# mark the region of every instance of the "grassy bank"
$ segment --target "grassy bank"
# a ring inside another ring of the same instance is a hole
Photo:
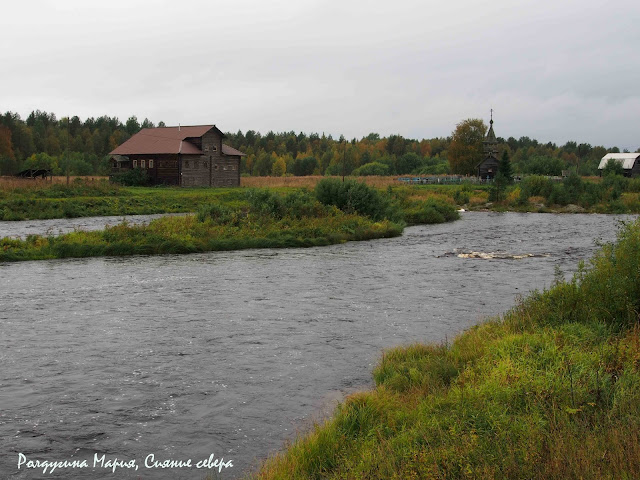
[[[433,198],[414,197],[384,192],[356,182],[342,182],[328,180],[318,185],[315,192],[297,189],[288,189],[284,192],[260,189],[207,191],[206,195],[216,195],[214,203],[201,201],[196,208],[197,214],[188,216],[159,218],[148,225],[135,226],[124,223],[101,231],[87,232],[79,231],[59,236],[29,236],[24,240],[5,238],[0,239],[0,261],[13,261],[115,255],[147,255],[185,253],[253,248],[275,248],[320,246],[355,240],[366,240],[400,235],[405,225],[419,223],[440,223],[457,219],[458,215],[453,206]]]
[[[508,185],[464,185],[449,191],[457,204],[471,210],[517,211],[521,212],[588,213],[640,213],[640,179],[633,179],[615,175],[605,177],[582,178],[574,175],[558,181],[543,176],[527,176],[519,183]]]
[[[622,228],[617,243],[606,246],[568,282],[557,280],[549,290],[532,294],[510,312],[461,334],[452,345],[413,345],[385,352],[374,372],[376,389],[351,396],[335,410],[333,418],[293,443],[284,452],[266,461],[254,478],[267,479],[400,479],[421,478],[452,479],[561,479],[640,478],[640,330],[638,313],[640,305],[640,221]]]

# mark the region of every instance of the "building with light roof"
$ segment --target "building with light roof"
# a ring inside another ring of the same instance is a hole
[[[628,177],[634,177],[640,175],[640,153],[609,153],[602,158],[598,167],[600,175],[609,161],[615,161],[620,163],[624,170],[624,175]]]

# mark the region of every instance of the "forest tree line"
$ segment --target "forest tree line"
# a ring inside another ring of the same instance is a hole
[[[247,154],[242,159],[241,174],[254,176],[315,175],[406,175],[475,174],[474,165],[482,160],[481,143],[488,127],[481,120],[474,119],[461,122],[449,137],[416,140],[397,135],[385,137],[372,133],[360,139],[334,138],[328,134],[287,132],[262,134],[253,130],[227,134],[225,143]],[[7,112],[0,116],[0,175],[11,175],[28,168],[48,168],[56,175],[108,175],[110,170],[108,153],[143,128],[152,128],[157,126],[146,118],[141,122],[133,115],[124,123],[115,117],[105,116],[83,120],[76,116],[57,119],[55,114],[35,110],[24,121],[17,113]],[[518,139],[497,137],[500,149],[508,153],[515,174],[560,175],[563,169],[577,168],[581,175],[596,175],[599,161],[606,153],[619,152],[618,148],[609,148],[571,141],[559,146],[551,142],[544,144],[525,136]],[[474,149],[463,148],[465,142],[474,142]],[[463,126],[472,127],[471,131],[461,132]],[[158,122],[158,127],[165,126],[163,122]],[[462,161],[465,154],[471,157]]]

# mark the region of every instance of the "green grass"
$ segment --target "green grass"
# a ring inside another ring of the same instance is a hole
[[[534,293],[505,315],[468,330],[449,345],[410,345],[385,352],[374,372],[375,390],[352,395],[336,409],[332,418],[289,445],[287,449],[266,461],[254,478],[265,479],[629,479],[640,478],[640,331],[638,313],[640,306],[640,221],[622,228],[616,245],[607,245],[568,282],[558,281],[547,291]]]
[[[28,188],[0,191],[0,220],[12,220],[66,218],[93,216],[126,215],[194,212],[201,204],[215,202],[235,203],[240,204],[243,200],[245,190],[236,188],[212,188],[190,189],[163,187],[122,187],[104,182],[85,183],[80,181],[69,186],[61,185],[53,185],[40,188]]]

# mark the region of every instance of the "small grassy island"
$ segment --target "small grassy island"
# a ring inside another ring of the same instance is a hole
[[[462,333],[451,345],[413,345],[385,352],[374,372],[375,390],[354,394],[336,409],[332,418],[263,464],[255,479],[569,479],[640,479],[640,220],[622,227],[616,243],[604,245],[587,266],[582,265],[569,283],[558,277],[550,290],[533,293],[508,313]]]
[[[401,235],[405,225],[437,223],[458,219],[456,209],[529,212],[604,213],[640,213],[640,180],[611,175],[600,178],[584,179],[574,175],[559,181],[534,175],[524,178],[520,183],[415,185],[401,185],[395,177],[360,177],[367,183],[350,179],[343,184],[338,178],[312,177],[256,177],[244,179],[245,188],[200,188],[124,187],[104,181],[75,181],[68,185],[21,181],[0,181],[0,220],[68,218],[92,216],[172,213],[196,213],[190,216],[157,219],[146,226],[120,225],[96,232],[75,232],[60,236],[30,236],[23,240],[0,238],[0,261],[8,261],[115,255],[186,253],[233,249],[319,246],[354,240],[363,240]]]
[[[382,190],[351,180],[326,179],[319,182],[313,191],[299,188],[273,189],[195,189],[157,188],[147,189],[118,187],[104,182],[93,185],[82,183],[70,186],[55,185],[24,191],[5,192],[0,204],[4,217],[53,218],[64,216],[111,215],[140,213],[197,212],[193,215],[160,218],[146,225],[136,226],[124,223],[101,231],[79,231],[58,236],[32,235],[23,239],[0,238],[0,261],[10,261],[117,255],[147,255],[185,253],[256,248],[310,247],[350,241],[399,236],[407,224],[439,223],[458,219],[454,205],[427,192],[415,192],[408,188]]]

